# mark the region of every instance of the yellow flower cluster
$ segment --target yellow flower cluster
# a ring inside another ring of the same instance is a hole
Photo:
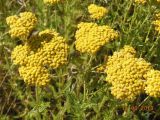
[[[35,15],[33,13],[29,12],[22,12],[24,13],[20,13],[19,16],[16,15],[8,17],[6,19],[7,24],[10,26],[9,35],[10,33],[11,37],[15,37],[20,39],[24,41],[27,40],[27,39],[32,31],[35,27],[37,23],[37,19]]]
[[[144,0],[135,0],[135,3],[140,4],[144,4],[148,1]]]
[[[147,78],[146,84],[145,91],[149,96],[156,97],[160,97],[160,71],[156,70],[152,70],[148,72],[146,76]]]
[[[16,47],[15,48],[12,53],[11,58],[12,56],[13,63],[20,66],[19,71],[20,75],[24,80],[27,84],[31,85],[35,85],[42,86],[47,84],[50,80],[49,73],[48,69],[50,68],[55,69],[64,64],[67,62],[68,50],[68,46],[65,41],[65,39],[58,34],[55,30],[51,30],[47,29],[48,30],[41,31],[38,35],[36,40],[41,40],[35,42],[40,42],[40,44],[37,50],[33,51],[31,48],[35,46],[35,48],[37,44],[32,44],[32,42],[28,43],[27,41],[25,44],[26,45],[20,45]]]
[[[101,73],[99,72],[104,72],[106,68],[106,66],[105,65],[101,65],[96,68],[96,72]]]
[[[93,19],[98,19],[98,20],[105,16],[108,12],[108,9],[105,8],[94,4],[90,4],[88,7],[88,12],[90,13],[90,17]]]
[[[50,5],[54,5],[59,2],[61,1],[59,0],[43,0],[44,4]]]
[[[80,22],[82,23],[78,24],[78,30],[76,32],[75,38],[76,36],[75,46],[77,50],[83,53],[88,53],[93,54],[97,52],[103,45],[117,38],[118,36],[118,32],[112,29],[108,26],[107,25],[101,26],[99,26],[95,23],[90,23]]]
[[[159,33],[160,33],[160,13],[156,14],[157,19],[156,20],[152,22],[155,26],[155,30]]]
[[[27,58],[28,64],[26,65],[33,66],[37,66],[35,65],[41,66],[45,66],[50,67],[54,69],[58,68],[61,65],[65,64],[67,61],[68,50],[68,46],[65,41],[63,37],[59,36],[55,36],[48,42],[44,41],[41,43],[42,45],[37,51],[37,52],[27,57],[29,58]]]
[[[133,101],[136,97],[138,95],[143,92],[144,92],[145,85],[145,81],[144,77],[151,68],[152,68],[150,63],[147,63],[144,59],[135,57],[136,53],[136,51],[130,46],[123,46],[125,47],[118,52],[114,52],[113,56],[110,56],[108,59],[106,69],[107,76],[106,80],[112,85],[111,89],[111,93],[118,99],[126,100],[129,101]]]

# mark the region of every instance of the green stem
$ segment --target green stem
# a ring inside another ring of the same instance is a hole
[[[36,97],[36,102],[38,105],[40,100],[39,93],[39,87],[37,86],[35,87]]]
[[[150,97],[151,96],[147,96],[139,105],[138,108],[140,108]]]
[[[85,98],[86,94],[86,84],[84,79],[83,87],[84,91],[83,96],[83,101],[85,101],[86,97]]]

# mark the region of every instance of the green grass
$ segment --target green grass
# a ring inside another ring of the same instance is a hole
[[[126,102],[117,100],[111,95],[109,87],[111,86],[105,81],[106,75],[97,73],[96,74],[94,69],[98,64],[103,64],[103,59],[106,54],[110,55],[115,51],[120,49],[125,45],[131,45],[137,50],[137,57],[142,57],[146,60],[152,63],[153,67],[159,70],[160,68],[160,36],[154,31],[154,27],[151,23],[154,19],[154,14],[160,11],[160,6],[153,0],[149,0],[147,5],[135,5],[132,0],[64,0],[64,2],[52,7],[48,7],[43,4],[42,0],[26,0],[23,2],[17,2],[22,0],[1,0],[0,3],[0,120],[76,120],[145,120],[158,119],[160,116],[160,106],[158,106],[160,99],[148,97],[146,100],[146,95],[141,95],[133,102]],[[8,27],[6,24],[5,20],[7,16],[13,15],[25,11],[33,11],[39,19],[38,30],[42,30],[48,28],[54,28],[65,38],[70,46],[69,61],[71,62],[62,68],[55,70],[52,80],[46,87],[33,87],[27,86],[19,76],[17,68],[11,61],[10,56],[13,49],[17,44],[18,40],[11,39],[8,33]],[[109,13],[102,21],[96,21],[100,25],[106,24],[119,31],[120,35],[117,40],[104,46],[102,50],[96,55],[92,56],[85,54],[81,54],[75,50],[74,45],[75,37],[74,37],[77,25],[82,21],[93,21],[88,17],[87,6],[91,3],[95,3],[106,7],[109,9]],[[133,106],[138,106],[142,104],[144,106],[153,106],[154,110],[141,110],[133,111]]]

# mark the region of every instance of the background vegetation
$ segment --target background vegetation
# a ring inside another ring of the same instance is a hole
[[[118,50],[127,44],[132,46],[136,49],[138,57],[142,57],[146,60],[152,63],[153,67],[159,70],[160,68],[160,39],[158,34],[154,31],[154,27],[151,23],[154,19],[154,14],[160,11],[160,6],[153,0],[149,0],[147,4],[143,5],[137,5],[131,0],[65,0],[53,7],[48,7],[44,5],[42,0],[0,0],[0,120],[68,120],[142,120],[157,120],[160,116],[160,99],[156,98],[147,97],[147,100],[145,94],[138,97],[136,101],[132,102],[126,102],[117,100],[111,95],[109,87],[110,86],[105,80],[106,76],[102,73],[97,73],[95,69],[99,64],[103,64],[105,55],[111,55],[114,51]],[[19,44],[19,40],[12,40],[8,34],[8,28],[5,21],[6,17],[16,14],[25,11],[31,11],[35,13],[39,21],[38,29],[42,30],[46,28],[55,28],[63,37],[67,39],[68,44],[70,45],[69,64],[60,69],[53,71],[53,77],[51,83],[45,87],[35,87],[27,86],[19,76],[17,69],[17,66],[14,66],[10,58],[11,52],[16,45]],[[106,24],[119,31],[120,35],[119,39],[104,46],[102,50],[97,53],[97,55],[92,56],[85,54],[81,54],[75,50],[74,45],[75,38],[74,37],[77,25],[82,21],[93,21],[88,17],[87,6],[91,3],[95,3],[106,7],[109,9],[109,13],[102,21],[94,21],[101,25]],[[149,106],[154,109],[145,108],[141,108]]]

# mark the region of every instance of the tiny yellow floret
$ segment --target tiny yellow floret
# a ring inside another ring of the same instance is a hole
[[[50,5],[54,5],[62,0],[43,0],[44,4]]]
[[[148,1],[144,0],[135,0],[135,3],[140,4],[144,4]]]

